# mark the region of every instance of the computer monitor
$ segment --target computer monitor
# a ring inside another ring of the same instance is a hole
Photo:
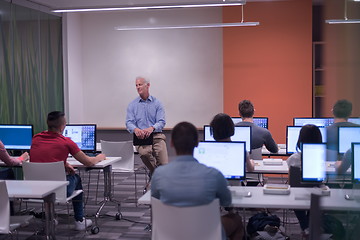
[[[350,122],[360,125],[360,118],[350,118],[349,117],[348,122]]]
[[[258,126],[268,129],[268,117],[254,117],[253,120],[254,124],[256,124]],[[242,118],[240,117],[231,117],[235,125],[240,122],[242,122]]]
[[[352,143],[352,162],[351,167],[352,177],[353,183],[360,183],[360,142],[356,143]]]
[[[318,126],[325,126],[325,127],[329,126],[334,123],[334,119],[332,118],[293,118],[293,126],[303,126],[307,124],[312,124]]]
[[[235,131],[233,136],[231,136],[231,141],[235,141],[239,142],[243,141],[246,142],[246,151],[252,152],[251,151],[251,138],[252,130],[250,126],[235,126]],[[204,125],[204,141],[215,141],[211,133],[210,126],[211,125]]]
[[[286,141],[286,148],[287,154],[292,154],[296,152],[301,149],[297,149],[297,143],[302,126],[287,126]],[[326,138],[326,128],[320,126],[319,128],[322,135],[322,142],[325,143],[327,139]]]
[[[33,134],[33,126],[29,124],[0,124],[0,139],[3,143],[6,149],[9,150],[29,150],[31,146]]]
[[[64,130],[63,135],[66,137],[68,137],[74,141],[82,151],[89,152],[95,152],[96,150],[96,124],[67,124]]]
[[[356,142],[360,142],[360,126],[358,127],[342,126],[338,128],[338,141],[339,145],[338,146],[338,152],[341,154],[345,153],[345,152],[351,148],[351,143]]]
[[[301,162],[302,182],[324,182],[326,175],[326,143],[303,143],[302,146]]]
[[[232,179],[245,180],[245,174],[246,170],[245,165],[246,157],[245,142],[199,142],[199,146],[194,149],[194,157],[201,163],[207,166],[216,168],[223,174],[226,179]]]

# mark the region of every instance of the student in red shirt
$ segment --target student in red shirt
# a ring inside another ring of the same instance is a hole
[[[75,174],[74,168],[66,161],[69,154],[71,154],[76,160],[89,167],[105,159],[105,154],[100,154],[95,157],[90,157],[80,150],[76,143],[69,138],[63,136],[62,134],[66,125],[65,113],[59,111],[49,112],[47,119],[48,130],[40,133],[33,137],[30,153],[30,162],[52,162],[63,161],[67,174],[67,180],[69,183],[67,186],[67,195],[70,196],[74,190],[82,189],[81,179],[79,175]],[[83,215],[83,193],[73,199],[73,203],[75,223],[75,230],[84,230],[87,225],[87,227],[92,225],[92,221],[89,219],[85,219]]]

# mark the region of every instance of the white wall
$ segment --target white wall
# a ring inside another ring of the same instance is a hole
[[[75,14],[67,14],[63,19],[63,37],[64,41],[63,45],[64,59],[64,69],[65,91],[65,108],[68,122],[78,122],[80,123],[84,121],[84,105],[83,84],[82,49],[81,19],[79,15]]]
[[[131,31],[115,31],[113,27],[126,25],[175,24],[222,22],[221,8],[204,8],[200,9],[175,10],[118,12],[84,13],[77,14],[80,18],[80,28],[81,38],[77,36],[67,38],[68,46],[81,46],[81,50],[69,51],[68,63],[82,69],[80,78],[79,72],[69,71],[69,118],[72,123],[97,123],[99,127],[108,127],[112,128],[125,127],[126,110],[128,103],[137,96],[135,85],[135,77],[140,75],[149,78],[151,82],[150,93],[156,97],[164,104],[166,113],[167,127],[172,127],[180,121],[189,121],[200,127],[208,123],[215,114],[223,111],[223,90],[222,29],[151,30]],[[67,27],[70,31],[73,27],[72,19],[77,25],[77,19],[67,18]],[[78,95],[79,85],[82,85],[83,93]],[[77,57],[80,52],[81,60]],[[69,35],[74,33],[69,31]]]

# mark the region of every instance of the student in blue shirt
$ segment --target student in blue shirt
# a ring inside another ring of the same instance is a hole
[[[127,108],[126,125],[128,131],[135,134],[137,138],[142,139],[153,138],[153,145],[143,145],[137,146],[137,149],[143,162],[152,174],[155,168],[160,165],[168,163],[168,157],[166,143],[166,138],[162,131],[166,123],[165,118],[165,111],[163,106],[159,100],[149,94],[150,82],[143,77],[136,77],[136,88],[139,96],[130,103]]]
[[[209,204],[216,198],[218,198],[221,206],[229,206],[232,200],[230,191],[227,186],[227,182],[221,172],[214,168],[208,167],[198,162],[193,156],[194,149],[198,144],[198,133],[196,128],[193,124],[186,122],[182,122],[173,127],[171,144],[175,149],[177,157],[168,164],[157,168],[154,173],[151,182],[151,195],[168,205],[177,206],[195,206]],[[234,213],[230,213],[222,216],[222,221],[225,232],[228,239],[242,239],[244,235],[242,221],[240,216]],[[226,239],[224,235],[223,233],[223,239]]]

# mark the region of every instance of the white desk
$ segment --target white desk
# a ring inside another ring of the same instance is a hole
[[[43,199],[44,203],[45,211],[45,227],[46,239],[55,239],[55,226],[54,222],[55,210],[54,211],[55,194],[54,192],[61,187],[65,187],[68,183],[67,181],[41,181],[19,180],[6,180],[6,184],[9,198],[30,198]]]
[[[262,208],[264,207],[269,208],[292,209],[310,209],[310,194],[317,191],[312,188],[291,188],[289,195],[279,195],[263,194],[263,187],[239,187],[235,186],[230,188],[233,195],[233,203],[232,203],[234,207],[249,208]],[[346,200],[344,195],[348,193],[353,190],[345,189],[331,189],[331,193],[330,196],[322,196],[320,202],[322,209],[327,210],[342,210],[346,211],[351,210],[360,210],[360,202],[353,200]],[[240,197],[235,194],[242,191],[250,191],[252,195],[251,197]],[[307,195],[308,199],[304,199]],[[303,199],[298,199],[300,197]]]
[[[71,165],[76,168],[97,169],[101,169],[103,170],[104,178],[104,200],[100,203],[100,207],[99,208],[95,215],[95,226],[98,226],[97,221],[100,215],[100,212],[107,202],[112,202],[118,205],[118,214],[117,212],[116,217],[119,221],[120,220],[122,216],[120,212],[120,204],[117,200],[113,199],[112,190],[112,179],[111,175],[112,171],[112,164],[123,159],[120,157],[106,157],[106,160],[104,160],[90,167],[87,167],[73,158],[68,158],[67,161]]]
[[[253,173],[272,174],[287,174],[289,169],[289,168],[285,159],[281,165],[264,165],[263,161],[261,160],[253,160],[255,165]],[[334,162],[327,161],[326,164],[326,173],[329,175],[335,175],[336,173],[334,165],[336,163]],[[350,167],[347,171],[347,175],[351,174],[351,169]],[[341,175],[342,176],[345,174]]]
[[[96,151],[98,152],[102,152],[101,143],[96,143]],[[133,146],[133,149],[135,154],[138,153],[136,146]]]
[[[310,197],[307,199],[295,199],[301,196],[310,196],[310,193],[316,191],[311,188],[291,188],[291,191],[289,195],[277,195],[263,194],[263,187],[248,187],[230,186],[229,188],[232,192],[232,204],[234,207],[245,208],[269,208],[292,209],[310,209]],[[360,211],[360,202],[355,200],[346,200],[344,195],[354,190],[344,189],[331,189],[331,193],[330,196],[325,196],[321,197],[321,207],[325,210],[331,210]],[[143,196],[138,199],[138,204],[151,205],[151,191],[147,191]],[[236,193],[247,191],[252,193],[251,197],[242,197]]]
[[[94,165],[90,167],[87,167],[75,159],[76,158],[71,157],[69,158],[67,158],[67,162],[73,166],[73,167],[80,168],[89,168],[96,169],[94,168],[102,169],[112,165],[114,163],[121,160],[123,158],[119,157],[106,157],[106,160],[101,161]]]
[[[287,174],[289,169],[286,161],[282,161],[282,164],[280,165],[264,165],[263,161],[261,160],[253,160],[254,162],[254,170],[252,173],[272,174]]]
[[[287,154],[286,149],[287,148],[280,148],[278,152],[279,153],[272,153],[268,151],[264,146],[262,149],[262,155],[267,156],[290,156],[290,154]]]

